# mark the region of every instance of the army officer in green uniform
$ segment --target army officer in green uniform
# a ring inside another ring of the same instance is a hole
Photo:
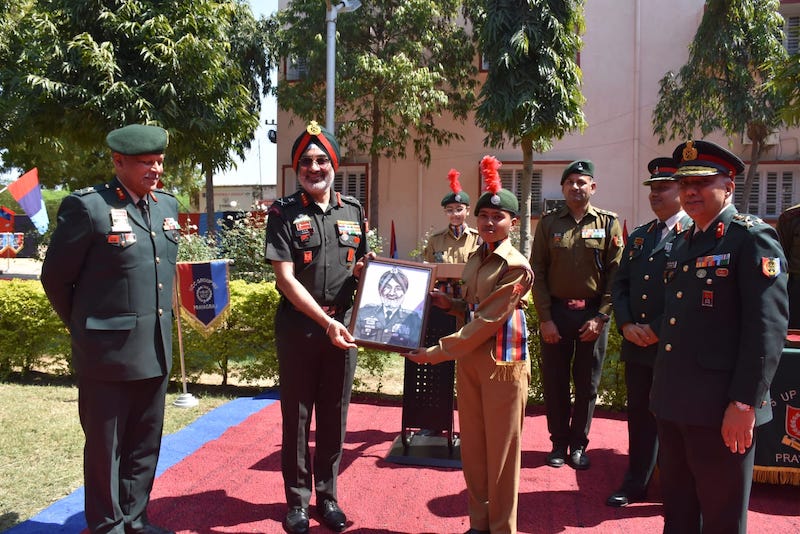
[[[786,260],[774,229],[756,217],[738,213],[733,204],[734,177],[745,169],[742,161],[728,150],[708,141],[689,141],[677,147],[672,157],[681,163],[675,175],[679,182],[681,204],[694,223],[674,241],[665,267],[665,305],[651,391],[651,408],[657,420],[659,447],[659,473],[664,506],[665,534],[745,533],[754,462],[754,428],[772,418],[769,391],[784,345],[788,320]]]
[[[546,460],[549,466],[559,468],[566,462],[575,469],[588,469],[590,465],[586,450],[607,343],[609,315],[611,311],[611,284],[618,267],[623,247],[620,224],[615,213],[593,207],[590,201],[596,190],[593,162],[586,160],[577,160],[568,165],[562,173],[561,184],[566,205],[543,215],[536,229],[530,263],[534,272],[533,297],[539,320],[542,345],[541,369],[548,426],[553,447]],[[571,407],[570,386],[571,378],[574,383],[574,407]]]
[[[72,360],[78,379],[80,420],[85,436],[84,463],[86,520],[91,533],[137,534],[161,534],[169,531],[150,523],[146,514],[161,443],[166,388],[172,364],[172,298],[179,233],[176,198],[157,188],[162,174],[167,132],[159,127],[133,124],[110,132],[106,141],[111,150],[116,177],[107,184],[87,188],[66,197],[60,206],[57,223],[43,264],[41,280],[50,302],[71,333]]]

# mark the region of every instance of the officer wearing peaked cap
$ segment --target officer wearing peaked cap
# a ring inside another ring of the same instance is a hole
[[[678,184],[673,177],[678,165],[672,158],[658,157],[648,163],[649,177],[642,184],[650,188],[649,199],[651,208],[657,218],[634,229],[628,239],[612,288],[613,307],[617,326],[623,337],[620,359],[624,361],[627,402],[629,449],[628,467],[621,486],[606,501],[609,506],[623,506],[645,499],[647,486],[655,466],[658,445],[655,419],[649,409],[649,397],[664,302],[663,272],[667,255],[677,234],[691,222],[680,205]]]
[[[726,149],[708,141],[688,141],[676,147],[673,156],[679,163],[675,176],[679,183],[681,204],[694,222],[674,242],[664,270],[666,293],[651,395],[651,406],[658,426],[660,482],[663,496],[666,533],[695,533],[704,532],[745,533],[754,461],[755,427],[772,419],[769,390],[784,345],[788,318],[786,260],[773,228],[756,217],[738,213],[732,203],[735,176],[744,171],[743,161]]]
[[[116,175],[110,183],[84,189],[66,197],[59,208],[58,221],[44,260],[41,282],[56,312],[71,331],[72,362],[78,377],[80,422],[85,435],[84,462],[86,520],[90,533],[153,534],[169,532],[149,522],[147,510],[160,448],[167,385],[172,363],[172,294],[179,235],[177,201],[173,196],[157,188],[163,172],[164,153],[168,140],[167,131],[157,126],[133,124],[115,130],[106,135]]]
[[[552,467],[560,467],[567,463],[575,469],[588,469],[590,465],[586,449],[607,343],[609,315],[611,311],[611,283],[619,265],[623,247],[621,228],[616,214],[593,207],[589,200],[596,190],[594,164],[588,160],[577,160],[568,165],[562,173],[561,184],[566,205],[543,215],[536,229],[530,261],[534,272],[533,295],[539,319],[542,344],[541,367],[548,426],[553,447],[545,461]],[[574,406],[571,406],[570,382],[575,384]]]

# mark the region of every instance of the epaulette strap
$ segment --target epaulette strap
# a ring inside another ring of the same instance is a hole
[[[97,186],[91,186],[83,188],[72,193],[79,196],[85,196],[85,195],[98,192],[100,188],[101,188],[105,187],[101,185],[99,186],[95,185]]]
[[[595,208],[596,211],[601,214],[607,215],[613,218],[618,218],[618,217],[617,213],[611,211],[598,208]]]
[[[748,214],[740,213],[736,213],[732,218],[732,222],[736,223],[749,229],[750,228],[757,225],[765,224],[763,220],[756,216]]]
[[[355,206],[361,207],[361,205],[357,198],[356,198],[352,196],[345,195],[341,195],[341,200]]]

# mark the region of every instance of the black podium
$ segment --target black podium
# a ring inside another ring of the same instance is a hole
[[[421,365],[405,360],[404,375],[401,434],[394,442],[386,461],[405,464],[460,468],[460,439],[453,429],[454,419],[454,397],[455,361],[449,361],[434,365]],[[437,344],[439,339],[456,331],[463,322],[438,308],[432,307],[429,312],[425,335],[424,346],[431,346]]]

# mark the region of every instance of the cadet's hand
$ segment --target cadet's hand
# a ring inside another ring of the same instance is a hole
[[[448,310],[452,308],[452,297],[444,292],[438,290],[434,290],[429,293],[431,300],[432,305],[433,305],[444,310]]]
[[[332,318],[326,329],[326,334],[333,345],[343,349],[356,348],[355,339],[345,326],[340,322]]]
[[[605,324],[605,322],[596,317],[585,322],[578,331],[579,333],[579,340],[585,342],[590,342],[596,340],[599,336]]]
[[[360,278],[366,263],[367,259],[373,259],[377,256],[375,253],[370,251],[364,256],[358,260],[354,266],[353,273],[353,277]]]
[[[546,343],[558,343],[561,339],[561,337],[557,327],[553,320],[541,322],[540,325],[540,329],[542,340]]]
[[[753,409],[745,411],[738,409],[733,403],[729,403],[724,414],[721,430],[722,437],[726,447],[732,452],[742,454],[752,445],[755,419],[755,413]]]

